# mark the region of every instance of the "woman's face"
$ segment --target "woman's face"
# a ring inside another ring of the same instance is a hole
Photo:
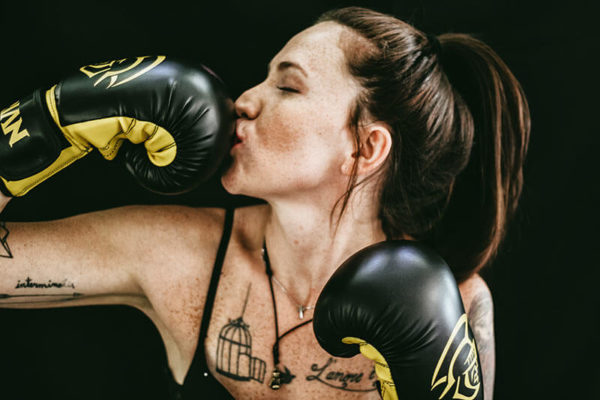
[[[241,194],[267,199],[321,193],[327,188],[342,192],[346,188],[348,167],[352,164],[354,148],[353,135],[348,127],[349,112],[360,88],[347,70],[345,56],[339,46],[341,35],[345,38],[353,34],[337,23],[325,22],[311,27],[294,36],[271,61],[267,78],[261,83],[243,93],[237,100],[235,105],[238,116],[236,133],[240,141],[230,150],[234,162],[222,178],[223,185],[230,193]]]

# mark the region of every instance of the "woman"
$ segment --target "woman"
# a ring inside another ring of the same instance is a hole
[[[3,244],[9,245],[13,258],[0,260],[3,289],[8,293],[25,271],[40,281],[67,279],[84,295],[75,300],[47,305],[128,304],[142,310],[156,325],[164,341],[173,378],[187,393],[205,393],[213,378],[235,398],[378,398],[371,360],[359,356],[348,359],[334,359],[319,347],[309,323],[315,301],[330,276],[343,261],[365,246],[391,238],[417,239],[431,243],[448,262],[456,276],[479,348],[487,400],[493,398],[494,348],[490,293],[477,272],[492,260],[504,235],[506,223],[515,210],[522,184],[522,168],[528,142],[529,122],[527,103],[518,83],[498,56],[483,43],[467,35],[449,34],[431,37],[392,17],[361,8],[347,8],[323,14],[314,25],[293,37],[273,59],[264,82],[244,92],[235,102],[237,143],[231,148],[232,163],[221,179],[228,192],[263,198],[267,204],[236,210],[235,216],[218,209],[198,209],[170,206],[135,206],[97,212],[51,222],[26,224],[5,223]],[[277,364],[284,375],[278,391],[271,389],[269,374]],[[208,293],[214,264],[223,267],[214,284],[214,301]],[[265,272],[267,266],[273,272],[270,280]],[[268,250],[268,258],[263,257],[263,243]]]

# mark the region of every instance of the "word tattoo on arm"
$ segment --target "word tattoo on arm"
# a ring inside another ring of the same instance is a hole
[[[306,381],[316,381],[336,389],[354,392],[368,392],[377,390],[376,382],[377,382],[374,367],[367,378],[364,373],[354,373],[336,370],[332,367],[337,361],[334,357],[330,357],[325,364],[320,366],[317,364],[312,364],[311,369],[314,373],[314,374],[306,376]],[[367,379],[371,382],[368,386],[360,385],[363,379]]]
[[[0,303],[5,304],[21,304],[44,303],[50,303],[70,301],[80,298],[83,294],[78,292],[66,293],[45,293],[30,293],[22,294],[0,293]],[[75,289],[75,284],[66,279],[59,282],[55,282],[51,280],[41,283],[33,281],[29,276],[24,281],[18,280],[15,289],[29,289],[68,288]],[[21,299],[16,301],[4,301],[8,299]]]
[[[13,256],[9,246],[7,240],[9,233],[9,231],[6,226],[5,222],[1,221],[0,222],[0,243],[2,246],[2,248],[0,248],[0,257],[7,258],[13,258]]]
[[[61,288],[66,287],[75,289],[74,283],[70,282],[66,279],[60,282],[53,282],[52,280],[48,280],[47,283],[41,283],[35,282],[28,276],[24,281],[18,280],[17,284],[14,289],[27,288]]]

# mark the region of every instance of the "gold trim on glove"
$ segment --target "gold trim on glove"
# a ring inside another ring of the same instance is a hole
[[[361,352],[364,356],[375,362],[375,371],[380,382],[383,400],[398,400],[398,397],[392,377],[390,369],[385,359],[379,351],[362,339],[353,337],[346,337],[341,340],[346,344],[358,344]]]

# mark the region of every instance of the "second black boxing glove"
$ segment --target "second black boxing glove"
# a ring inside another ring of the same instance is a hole
[[[320,295],[315,308],[313,325],[316,337],[323,348],[335,357],[352,357],[360,352],[374,362],[384,400],[448,400],[452,399],[483,400],[480,365],[474,338],[470,330],[458,288],[450,270],[442,258],[424,245],[410,241],[389,241],[370,246],[353,255],[333,274]]]
[[[80,68],[79,72],[44,92],[39,91],[0,111],[0,190],[6,195],[21,196],[41,182],[90,152],[96,147],[106,159],[112,160],[125,140],[136,145],[125,149],[126,165],[143,187],[159,193],[181,193],[192,189],[215,172],[226,155],[230,145],[234,127],[233,104],[219,78],[205,67],[194,68],[161,56],[145,56],[90,65]]]

